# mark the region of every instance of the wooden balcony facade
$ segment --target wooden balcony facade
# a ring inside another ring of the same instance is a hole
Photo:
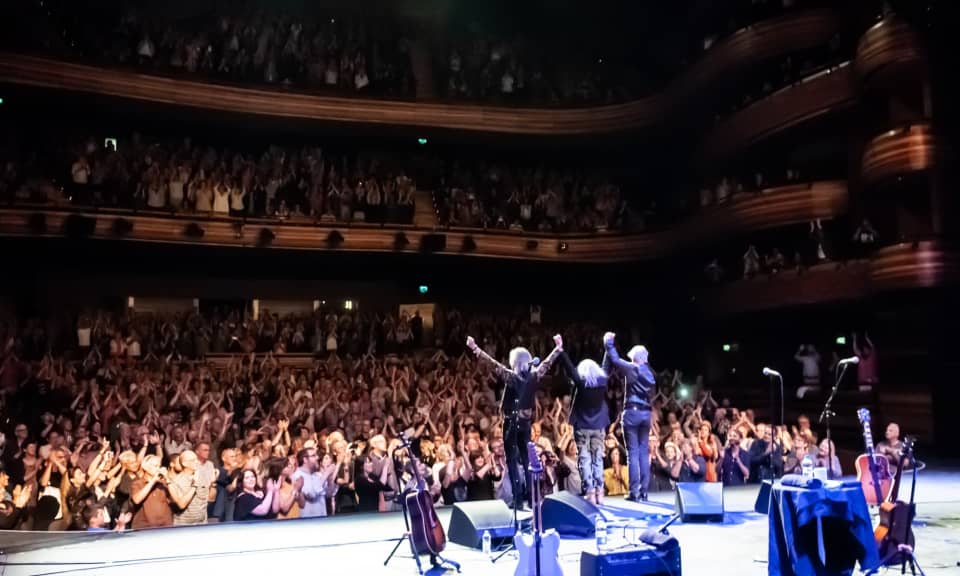
[[[25,236],[68,237],[80,234],[93,238],[163,243],[323,251],[368,252],[431,252],[482,257],[567,262],[599,263],[649,260],[666,255],[688,246],[720,240],[729,235],[799,223],[815,218],[829,219],[845,213],[849,204],[844,181],[824,181],[775,188],[703,210],[663,231],[634,234],[607,233],[550,235],[476,229],[448,229],[432,230],[407,226],[356,225],[315,223],[311,221],[242,220],[226,217],[197,217],[193,215],[121,210],[97,210],[43,205],[0,208],[0,236]]]

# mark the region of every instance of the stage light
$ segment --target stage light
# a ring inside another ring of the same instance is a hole
[[[0,98],[0,104],[1,106],[4,102],[4,100],[1,96]]]
[[[346,300],[344,303],[344,309],[347,310],[353,310],[354,306],[354,302],[351,300]]]
[[[429,288],[427,285],[420,285],[419,288],[419,293],[422,295],[428,294]]]
[[[428,142],[427,138],[420,137],[417,141],[419,145],[426,145]]]
[[[845,337],[843,336],[838,336],[836,339],[836,344],[839,345],[846,345],[847,342]]]
[[[730,344],[724,344],[722,347],[723,351],[726,352],[730,352],[732,348]]]
[[[678,389],[678,394],[679,398],[684,399],[688,398],[689,396],[689,390],[688,388],[684,386],[680,386]]]

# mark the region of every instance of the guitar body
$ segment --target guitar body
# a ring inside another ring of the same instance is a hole
[[[556,530],[551,529],[541,533],[540,549],[540,576],[562,576],[563,573],[558,560],[560,537]],[[515,570],[514,576],[537,576],[536,557],[536,546],[535,535],[518,533],[514,537],[514,544],[519,554],[519,561]]]
[[[854,461],[858,480],[861,484],[868,505],[876,505],[888,500],[893,487],[894,479],[891,473],[888,459],[881,455],[862,454]]]
[[[416,553],[420,555],[436,555],[444,550],[446,542],[445,532],[438,518],[431,495],[425,490],[411,492],[406,495],[406,503],[408,508],[410,523],[410,536]]]

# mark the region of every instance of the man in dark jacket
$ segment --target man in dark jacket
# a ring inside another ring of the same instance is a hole
[[[643,346],[634,346],[628,353],[629,361],[621,359],[614,345],[615,334],[608,332],[603,337],[605,352],[602,369],[609,375],[614,371],[625,378],[624,404],[621,420],[627,451],[630,492],[625,499],[636,502],[647,499],[647,490],[650,477],[649,434],[651,426],[651,401],[655,385],[655,377],[648,364],[648,350]]]

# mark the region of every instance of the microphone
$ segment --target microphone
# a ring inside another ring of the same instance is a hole
[[[538,357],[533,357],[531,361],[530,362],[530,366],[534,368],[538,367],[541,363],[541,359]]]
[[[782,378],[782,376],[779,372],[768,367],[764,367],[762,371],[763,375],[768,377],[773,376]]]
[[[860,360],[859,356],[851,356],[853,357],[846,358],[839,361],[838,365],[841,366],[851,364],[855,365],[859,364]]]

